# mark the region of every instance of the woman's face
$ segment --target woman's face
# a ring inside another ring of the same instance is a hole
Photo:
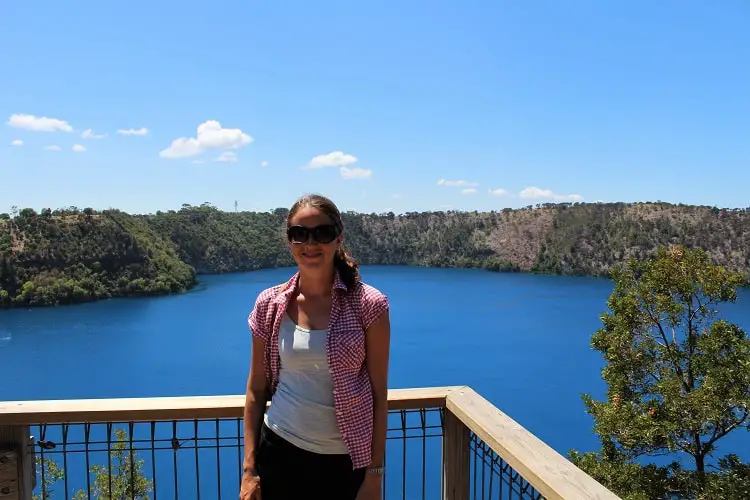
[[[331,219],[324,213],[314,207],[305,207],[298,210],[289,222],[287,236],[288,245],[298,266],[309,269],[319,268],[323,269],[332,265],[335,253],[342,240],[342,236],[338,232]]]

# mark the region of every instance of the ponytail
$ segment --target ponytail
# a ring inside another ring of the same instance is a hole
[[[359,270],[359,266],[357,262],[343,247],[338,247],[334,256],[334,266],[338,272],[347,289],[351,290],[360,279]]]

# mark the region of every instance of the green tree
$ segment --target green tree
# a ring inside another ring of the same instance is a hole
[[[49,500],[53,498],[53,485],[64,478],[64,472],[54,460],[48,458],[42,459],[38,454],[35,458],[35,464],[37,476],[42,479],[42,483],[41,494],[32,494],[32,500]],[[42,469],[44,470],[44,474],[42,474]]]
[[[131,451],[128,445],[128,436],[126,432],[116,428],[115,433],[117,439],[110,453],[112,471],[107,467],[99,465],[92,466],[91,471],[95,476],[91,489],[91,497],[100,500],[126,500],[130,499],[149,500],[148,493],[153,489],[153,482],[145,477],[143,473],[144,459],[138,459],[135,451]],[[79,490],[73,498],[78,500],[89,498],[84,490]]]
[[[601,317],[603,325],[592,337],[592,346],[603,354],[605,365],[602,375],[608,387],[606,401],[596,401],[591,395],[583,394],[584,405],[594,420],[594,428],[602,443],[601,454],[570,452],[575,463],[626,498],[713,498],[720,491],[720,498],[750,498],[748,468],[731,455],[720,461],[715,473],[706,461],[716,450],[717,442],[734,430],[748,426],[750,402],[750,339],[739,326],[718,318],[718,304],[736,301],[736,289],[746,283],[743,276],[712,264],[704,250],[674,246],[659,249],[653,257],[640,261],[632,260],[612,273],[615,285],[608,302],[609,312]],[[676,461],[666,466],[640,466],[636,461],[645,457],[688,454],[695,466],[684,471]]]
[[[98,500],[150,500],[148,494],[153,488],[153,481],[145,477],[143,470],[144,460],[137,457],[137,452],[130,449],[128,433],[120,429],[115,429],[116,440],[109,452],[109,461],[112,465],[111,472],[108,467],[100,465],[93,465],[89,472],[95,476],[90,488],[90,496],[82,488],[73,495],[73,500],[86,500],[90,498]],[[64,478],[65,472],[55,461],[49,458],[42,460],[37,457],[37,476],[42,478],[41,467],[44,467],[44,479],[41,486],[41,494],[33,494],[33,500],[50,500],[54,498],[54,484]]]

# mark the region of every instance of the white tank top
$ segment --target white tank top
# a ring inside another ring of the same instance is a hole
[[[280,327],[278,340],[281,363],[278,385],[264,420],[267,426],[279,435],[294,445],[308,451],[324,454],[347,454],[348,450],[340,435],[335,414],[333,392],[333,385],[327,361],[325,347],[327,330],[310,330],[298,326],[286,315]]]

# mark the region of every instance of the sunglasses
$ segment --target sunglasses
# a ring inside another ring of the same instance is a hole
[[[339,232],[335,225],[329,224],[325,224],[310,228],[305,226],[297,225],[288,227],[287,232],[287,236],[289,241],[295,244],[300,244],[308,242],[311,237],[315,242],[323,244],[331,243],[339,234]]]

